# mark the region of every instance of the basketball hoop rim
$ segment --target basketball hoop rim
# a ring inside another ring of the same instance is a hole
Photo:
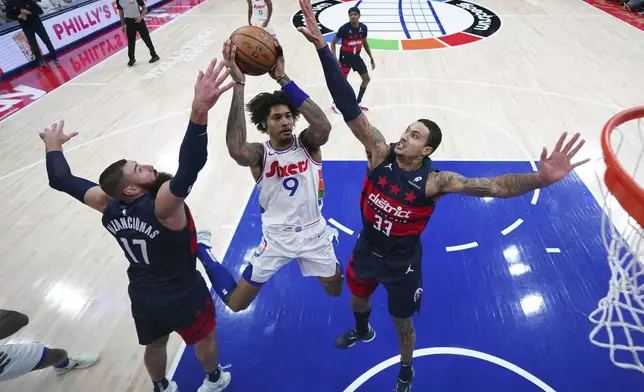
[[[607,187],[610,192],[620,204],[629,214],[633,218],[638,222],[641,227],[644,227],[644,189],[637,184],[633,178],[624,168],[619,162],[611,147],[610,137],[615,128],[629,121],[644,117],[644,106],[639,106],[625,110],[614,115],[605,125],[602,131],[601,143],[606,167],[604,178]]]

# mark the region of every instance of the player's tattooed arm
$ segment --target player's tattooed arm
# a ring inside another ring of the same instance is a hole
[[[430,197],[438,194],[455,193],[472,196],[508,198],[522,195],[542,187],[547,186],[547,183],[541,179],[538,173],[518,174],[508,174],[492,178],[468,178],[457,173],[451,172],[436,172],[429,176],[427,184],[427,196]]]
[[[317,150],[328,141],[332,126],[323,110],[309,97],[305,100],[298,109],[301,114],[302,114],[309,124],[309,127],[300,134],[301,141],[308,147],[309,151],[315,151]],[[282,86],[289,84],[292,80],[285,74],[278,78],[278,83]]]
[[[440,194],[451,193],[457,193],[474,196],[487,196],[505,198],[519,196],[539,188],[545,187],[561,181],[575,168],[586,163],[590,159],[586,159],[576,163],[570,162],[585,143],[583,139],[579,140],[581,134],[577,133],[566,143],[567,133],[564,132],[560,137],[551,154],[549,156],[547,148],[543,148],[539,163],[539,172],[524,174],[507,174],[492,178],[467,178],[454,172],[446,172],[434,173],[428,178],[426,190],[428,197]]]
[[[355,119],[347,122],[347,124],[355,136],[365,147],[367,155],[369,167],[371,169],[377,166],[385,160],[389,152],[389,148],[383,135],[376,127],[371,124],[365,115],[362,113]]]
[[[263,153],[262,147],[260,143],[247,143],[246,120],[244,112],[244,84],[236,84],[233,89],[233,96],[227,124],[226,137],[226,144],[230,155],[240,166],[251,167],[260,166]]]

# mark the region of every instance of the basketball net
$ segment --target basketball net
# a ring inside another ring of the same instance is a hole
[[[598,302],[598,307],[588,317],[595,325],[589,336],[592,343],[598,346],[609,349],[611,361],[618,367],[637,370],[644,372],[644,294],[644,141],[644,107],[637,107],[619,113],[609,120],[602,133],[602,146],[606,168],[602,190],[604,212],[601,233],[611,273],[607,295]]]

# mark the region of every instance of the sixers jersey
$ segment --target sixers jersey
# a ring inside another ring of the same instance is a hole
[[[363,224],[363,230],[362,234],[372,247],[384,253],[392,256],[409,254],[418,251],[420,246],[420,235],[426,226],[434,210],[434,201],[426,197],[425,188],[428,175],[436,170],[430,158],[425,159],[422,166],[416,171],[405,171],[398,167],[394,150],[395,142],[390,147],[390,151],[386,159],[366,176],[363,187],[360,202]]]
[[[262,19],[267,19],[268,17],[268,6],[265,0],[253,0],[251,1],[252,11],[252,18],[255,19],[261,20]]]
[[[158,221],[155,214],[155,198],[149,195],[144,195],[133,201],[127,202],[112,199],[103,213],[102,222],[104,226],[117,240],[130,264],[127,272],[130,283],[130,295],[148,298],[180,295],[192,289],[203,280],[196,268],[196,252],[197,246],[195,225],[188,207],[184,205],[188,220],[186,227],[180,231],[174,231],[167,228]]]
[[[321,206],[324,195],[324,187],[321,163],[313,159],[298,138],[294,136],[291,145],[283,150],[277,150],[272,147],[269,140],[263,143],[264,156],[263,161],[263,172],[257,183],[259,190],[259,201],[263,227],[280,227],[297,225],[304,226],[318,221],[321,217]]]
[[[340,27],[335,36],[342,39],[341,52],[356,54],[360,54],[363,44],[367,37],[367,26],[361,22],[357,28],[352,26],[351,23],[347,23]]]

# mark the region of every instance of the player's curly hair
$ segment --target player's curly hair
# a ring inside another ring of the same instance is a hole
[[[267,133],[267,121],[271,111],[271,108],[278,105],[287,105],[293,117],[294,123],[298,120],[300,113],[298,109],[294,107],[282,91],[277,90],[272,93],[265,92],[259,94],[247,103],[246,108],[251,113],[251,121],[261,133]]]

